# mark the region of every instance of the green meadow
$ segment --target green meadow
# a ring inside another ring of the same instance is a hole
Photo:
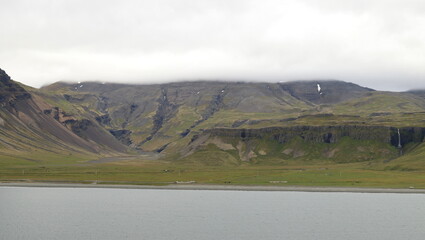
[[[425,174],[424,159],[425,146],[415,148],[410,154],[387,162],[380,160],[346,163],[339,163],[328,161],[313,161],[295,160],[284,162],[273,161],[267,164],[263,162],[249,163],[232,160],[232,153],[207,149],[191,156],[178,161],[145,159],[135,156],[120,159],[119,157],[113,162],[98,163],[89,161],[96,160],[96,156],[83,157],[79,156],[50,154],[20,156],[6,155],[0,155],[0,181],[35,181],[110,184],[138,184],[161,185],[179,182],[195,182],[201,184],[269,185],[288,186],[327,186],[405,188],[425,188]],[[208,164],[208,160],[213,162],[215,158],[223,161],[216,164]],[[203,160],[194,161],[195,156]]]

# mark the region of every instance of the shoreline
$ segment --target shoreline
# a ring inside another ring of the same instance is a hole
[[[421,194],[425,194],[425,189],[416,189],[384,188],[370,188],[348,187],[332,187],[298,186],[281,186],[239,185],[226,185],[192,184],[182,184],[156,185],[131,185],[109,184],[94,184],[72,183],[54,183],[34,182],[30,183],[14,182],[0,182],[0,187],[32,187],[55,188],[98,188],[121,189],[140,189],[163,190],[206,190],[229,191],[275,191],[298,192],[337,192],[360,193],[388,193]]]

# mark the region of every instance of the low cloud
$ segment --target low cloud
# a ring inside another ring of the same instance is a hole
[[[272,81],[282,81],[304,79],[340,79],[381,90],[394,90],[399,91],[415,88],[425,88],[425,8],[422,1],[399,0],[389,1],[363,1],[359,0],[337,1],[290,0],[286,1],[271,0],[267,1],[208,1],[204,0],[180,1],[167,0],[153,1],[10,1],[0,0],[0,26],[2,33],[0,40],[0,67],[4,69],[16,80],[35,87],[60,80],[95,80],[139,83],[205,79]]]

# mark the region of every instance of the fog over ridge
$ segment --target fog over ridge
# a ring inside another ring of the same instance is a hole
[[[3,35],[0,39],[0,67],[16,80],[35,87],[62,80],[82,81],[95,80],[110,82],[141,83],[153,83],[203,79],[207,80],[286,81],[302,79],[339,79],[375,89],[399,91],[425,87],[425,3],[417,0],[374,0],[370,1],[358,0],[337,1],[291,0],[286,1],[270,0],[261,1],[247,0],[212,1],[200,0],[122,1],[112,0],[104,1],[60,0],[12,1],[0,0],[0,26]]]

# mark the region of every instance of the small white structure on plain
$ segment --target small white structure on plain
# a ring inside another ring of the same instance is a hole
[[[224,89],[220,92],[224,93]]]
[[[79,86],[80,88],[84,86],[82,85]]]

